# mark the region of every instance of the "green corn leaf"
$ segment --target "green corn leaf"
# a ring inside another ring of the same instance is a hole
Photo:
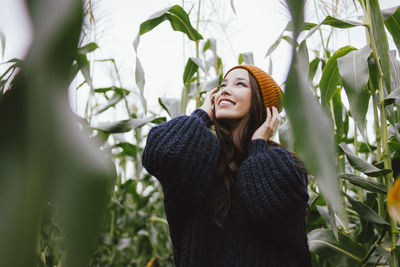
[[[205,66],[202,59],[193,57],[191,58],[194,63],[206,74],[208,74]]]
[[[318,68],[319,64],[322,61],[317,57],[311,61],[309,65],[309,69],[308,74],[309,80],[311,81],[313,80]]]
[[[7,68],[0,77],[0,79],[2,79],[10,72],[16,71],[15,70],[16,68],[20,68],[22,66],[23,62],[24,61],[15,58],[13,59],[12,59],[2,64],[14,63],[9,67]]]
[[[354,174],[340,174],[339,177],[348,181],[354,185],[374,193],[386,194],[387,192],[386,186],[377,182],[373,181],[370,180]]]
[[[205,93],[213,89],[218,87],[219,77],[216,77],[203,83],[200,83],[201,93],[200,91],[200,96],[204,93]],[[193,82],[190,86],[190,91],[188,95],[191,98],[195,98],[197,94],[197,85],[194,83]]]
[[[81,54],[77,54],[76,58],[77,64],[81,72],[85,79],[85,80],[91,88],[93,88],[93,84],[92,79],[90,73],[90,63],[87,58],[86,55]]]
[[[399,101],[400,101],[400,87],[396,88],[394,88],[390,94],[386,97],[384,99],[384,103],[385,105],[389,105],[393,104],[396,100]]]
[[[365,24],[356,21],[342,20],[335,18],[331,16],[326,16],[325,19],[318,24],[308,23],[309,26],[314,25],[310,30],[306,36],[305,39],[309,38],[314,33],[319,29],[321,25],[328,25],[337,28],[341,28],[343,29],[350,28],[358,26],[365,26]]]
[[[340,83],[340,79],[339,70],[337,64],[337,59],[344,56],[354,50],[356,49],[351,46],[346,46],[337,50],[329,59],[323,70],[322,76],[319,84],[321,91],[321,103],[323,106],[327,106],[330,100],[336,92],[337,87]]]
[[[344,120],[345,120],[344,116],[346,116],[345,108],[343,106],[341,96],[341,90],[337,90],[337,91],[333,97],[332,100],[333,105],[334,117],[336,128],[336,143],[340,143],[343,137],[344,138],[346,134],[345,128],[345,124]]]
[[[204,52],[210,48],[216,58],[217,51],[215,50],[217,49],[216,47],[217,43],[216,45],[216,39],[214,38],[209,38],[206,43],[203,49],[203,53]],[[215,59],[214,60],[215,62]]]
[[[294,46],[298,46],[298,43],[292,38],[289,36],[285,35],[281,38],[286,41],[291,45]]]
[[[359,243],[352,239],[348,236],[340,232],[338,234],[338,239],[337,241],[332,231],[327,229],[317,229],[312,231],[308,235],[308,239],[310,251],[316,253],[322,258],[328,261],[335,266],[361,266],[362,260],[366,253],[364,249]]]
[[[129,95],[130,91],[127,89],[117,87],[113,86],[109,87],[101,88],[98,88],[94,89],[94,92],[97,93],[105,93],[109,91],[113,91],[118,94],[122,96],[125,94],[126,95],[124,96]]]
[[[183,83],[187,86],[189,85],[191,80],[196,72],[197,72],[198,68],[198,66],[193,59],[194,58],[189,57],[187,62],[185,66],[183,77]]]
[[[375,93],[376,93],[379,86],[378,85],[378,67],[375,61],[371,56],[368,60],[369,73],[370,77],[371,84],[368,85],[370,92]]]
[[[13,79],[13,73],[22,66],[23,62],[24,61],[15,58],[10,60],[3,64],[12,63],[13,63],[11,66],[6,69],[0,77],[0,82],[1,80],[0,87],[0,92],[3,93],[6,91],[7,91],[12,87],[12,83],[13,81],[9,79]],[[7,75],[7,78],[3,80],[4,76],[5,78]],[[0,97],[1,99],[1,95]]]
[[[207,39],[207,40],[203,47],[203,53],[207,51],[209,48],[210,50],[211,44],[210,39]]]
[[[132,119],[130,120],[130,124],[133,130],[137,129],[142,127],[148,123],[153,121],[155,118],[155,116],[152,116],[148,118],[144,118]]]
[[[128,132],[132,130],[131,121],[131,119],[127,119],[129,120],[124,120],[107,123],[103,123],[96,126],[92,126],[93,129],[101,131],[105,133],[112,134],[117,133],[121,133]]]
[[[335,18],[331,16],[327,16],[322,22],[322,24],[327,25],[338,28],[350,28],[358,26],[365,26],[365,24],[360,22],[347,20],[343,20]]]
[[[393,140],[391,138],[388,142],[389,148],[390,146],[391,151],[394,151],[400,154],[400,142],[396,141],[398,140]]]
[[[154,119],[150,122],[157,124],[159,124],[166,121],[167,120],[166,117],[159,117]]]
[[[376,177],[382,176],[391,172],[391,170],[389,169],[380,169],[360,158],[356,156],[344,142],[343,142],[338,145],[345,154],[351,166],[355,168],[357,170],[369,176]]]
[[[359,153],[369,153],[371,152],[370,149],[373,151],[374,151],[378,148],[376,146],[369,144],[368,144],[364,142],[358,142],[359,147],[358,150]]]
[[[400,62],[396,57],[396,50],[391,50],[390,52],[389,50],[390,58],[390,64],[391,76],[391,80],[392,88],[396,88],[400,87]]]
[[[239,64],[245,63],[246,64],[254,65],[254,57],[252,52],[247,52],[245,53],[241,53],[239,54],[239,58],[238,60]]]
[[[384,104],[386,105],[390,105],[396,102],[396,101],[400,101],[400,64],[399,60],[397,60],[396,56],[396,52],[397,51],[393,50],[389,52],[390,56],[390,62],[391,78],[392,92],[384,98]]]
[[[163,109],[167,112],[170,117],[171,117],[171,115],[169,111],[167,106],[165,105],[164,104],[161,98],[159,96],[158,101],[158,102]]]
[[[383,71],[385,84],[389,94],[391,92],[390,71],[389,47],[388,41],[380,8],[378,0],[366,0],[369,2],[371,14],[372,33],[374,38],[376,47],[377,47],[377,51]]]
[[[162,22],[166,20],[170,22],[172,28],[176,31],[180,31],[186,34],[191,41],[197,41],[203,39],[202,35],[195,30],[192,26],[190,20],[187,14],[183,8],[178,5],[174,5],[174,6],[166,8],[155,13],[148,18],[145,22],[141,23],[140,28],[140,36],[147,32],[151,30],[157,26]]]
[[[369,77],[368,64],[367,60],[371,53],[370,47],[367,45],[361,49],[350,52],[344,56],[337,59],[337,64],[342,81],[349,101],[352,117],[363,136],[365,135],[366,118],[366,114],[368,110],[369,98],[369,93],[366,86],[368,82]]]
[[[400,53],[400,6],[399,6],[388,9],[382,10],[382,15],[384,19],[384,23],[389,32],[390,32],[397,47],[398,52]]]
[[[330,121],[321,106],[316,100],[308,83],[308,74],[303,70],[308,70],[308,57],[306,44],[304,40],[299,47],[299,51],[294,53],[288,77],[286,82],[285,101],[284,99],[285,106],[293,132],[295,142],[294,149],[306,165],[308,169],[316,176],[319,187],[326,198],[340,217],[344,211],[339,198],[338,185],[336,175],[334,141],[333,128]]]
[[[158,100],[163,109],[170,115],[170,118],[173,118],[182,115],[181,110],[181,103],[180,99],[172,98],[158,98]]]
[[[299,30],[302,31],[310,30],[314,28],[318,24],[308,22],[304,22],[300,27],[299,25]],[[292,21],[289,21],[286,26],[284,30],[287,31],[292,31],[293,33],[294,29],[295,29]]]
[[[266,58],[272,54],[276,49],[279,45],[281,41],[285,30],[284,30],[272,45],[270,46],[265,55],[264,58]]]
[[[127,142],[121,142],[119,143],[114,145],[114,147],[118,147],[122,149],[122,152],[119,153],[119,156],[125,157],[127,156],[131,157],[135,160],[137,159],[137,155],[141,150],[140,148],[135,145],[132,144]]]
[[[147,111],[147,102],[145,98],[144,97],[145,76],[145,74],[141,63],[138,57],[136,52],[136,61],[135,76],[135,80],[140,92],[141,100],[143,106],[145,110],[145,114]]]
[[[107,110],[111,107],[115,106],[118,102],[119,103],[123,98],[124,97],[118,94],[114,93],[114,95],[109,99],[108,103],[105,104],[97,108],[97,109],[94,113],[94,115],[97,115]]]
[[[108,134],[123,133],[139,128],[152,121],[156,118],[153,117],[149,117],[151,118],[139,119],[130,119],[118,121],[116,121],[108,123],[101,123],[95,126],[91,126],[91,128]]]
[[[98,48],[99,48],[97,44],[93,42],[90,43],[82,47],[78,48],[78,53],[84,55],[90,52],[92,52],[96,50]]]
[[[360,216],[361,217],[368,221],[379,224],[385,225],[389,225],[389,223],[387,222],[372,209],[368,206],[361,202],[347,195],[346,196],[353,208]]]

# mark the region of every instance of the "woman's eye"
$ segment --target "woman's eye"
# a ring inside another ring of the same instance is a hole
[[[220,87],[221,88],[227,86],[225,84],[221,84]]]
[[[245,86],[245,84],[241,82],[237,83],[237,85]]]

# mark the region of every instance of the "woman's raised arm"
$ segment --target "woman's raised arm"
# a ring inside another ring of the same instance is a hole
[[[195,196],[204,192],[210,184],[217,164],[219,152],[219,142],[216,136],[210,131],[211,121],[209,115],[204,110],[199,108],[194,111],[190,116],[185,115],[177,117],[154,127],[150,131],[147,138],[147,142],[142,157],[142,162],[147,171],[158,179],[161,183],[163,187],[169,191],[179,192],[179,195],[191,196]]]

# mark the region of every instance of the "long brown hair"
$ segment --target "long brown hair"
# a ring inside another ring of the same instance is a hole
[[[221,226],[230,209],[231,201],[231,193],[233,189],[234,180],[238,172],[240,166],[248,153],[248,146],[251,140],[252,135],[261,125],[266,119],[266,112],[257,81],[252,74],[248,71],[251,90],[251,104],[249,112],[242,118],[237,121],[217,120],[215,116],[215,108],[213,111],[213,121],[215,132],[220,142],[221,147],[219,160],[216,172],[216,178],[213,185],[213,194],[212,198],[213,210],[213,217],[214,221],[217,225]],[[269,146],[279,146],[281,145],[268,139]],[[295,157],[294,152],[291,156]]]

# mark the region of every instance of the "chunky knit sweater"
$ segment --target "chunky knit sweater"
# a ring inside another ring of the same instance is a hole
[[[215,174],[220,152],[219,139],[210,131],[211,121],[207,113],[201,109],[197,109],[189,116],[180,116],[156,126],[150,130],[142,157],[144,168],[161,182],[164,195],[164,205],[173,246],[174,259],[176,266],[259,266],[282,267],[311,266],[311,262],[306,233],[304,213],[306,209],[308,197],[306,182],[307,173],[296,167],[289,152],[281,147],[270,147],[265,139],[257,139],[249,142],[247,157],[240,166],[232,192],[230,210],[221,228],[214,223],[209,193]]]

